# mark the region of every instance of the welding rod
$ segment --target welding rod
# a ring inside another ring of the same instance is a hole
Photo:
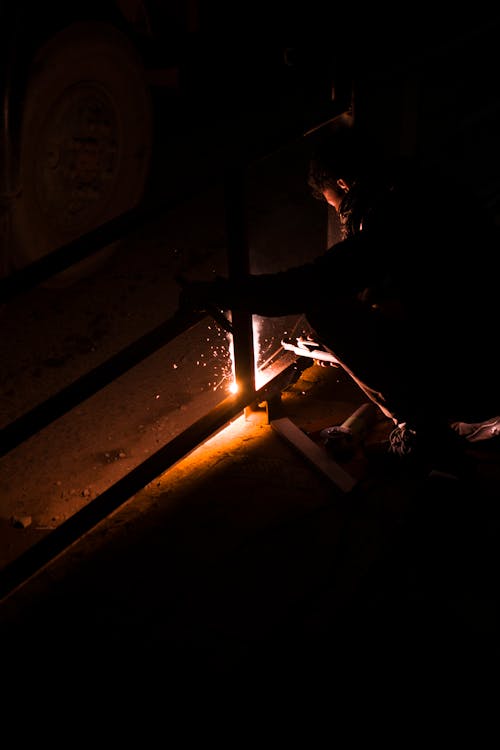
[[[338,360],[333,354],[322,349],[308,349],[304,342],[300,338],[297,346],[289,342],[282,340],[281,343],[282,347],[286,350],[292,351],[302,357],[308,357],[320,361],[328,362],[334,365],[339,364]]]

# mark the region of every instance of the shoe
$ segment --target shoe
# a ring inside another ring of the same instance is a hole
[[[438,476],[446,478],[459,480],[470,479],[473,473],[473,466],[470,458],[466,453],[467,441],[459,433],[448,427],[437,428],[433,431],[417,431],[411,428],[405,422],[396,426],[389,435],[388,440],[387,453],[398,462],[400,470],[408,470],[423,477]]]
[[[402,423],[395,427],[389,435],[389,445],[388,449],[390,454],[397,456],[408,456],[417,450],[417,438],[415,430],[408,427],[406,423]]]

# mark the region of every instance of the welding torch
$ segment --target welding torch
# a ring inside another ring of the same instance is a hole
[[[339,364],[339,361],[332,352],[326,350],[320,347],[318,343],[310,339],[306,339],[299,337],[296,344],[282,340],[281,343],[282,347],[286,350],[292,351],[302,357],[307,357],[315,360],[319,363],[327,363],[330,365],[335,366]]]

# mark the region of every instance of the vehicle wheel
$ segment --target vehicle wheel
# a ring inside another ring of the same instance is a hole
[[[144,193],[150,166],[152,143],[152,106],[140,59],[132,45],[122,33],[110,26],[97,22],[75,24],[56,34],[38,51],[27,87],[22,125],[20,166],[22,191],[13,208],[11,220],[10,265],[14,268],[21,268],[137,205]],[[116,243],[55,277],[54,285],[65,285],[93,271],[115,248]]]

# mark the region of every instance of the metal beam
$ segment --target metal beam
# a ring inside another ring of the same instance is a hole
[[[239,414],[243,413],[247,405],[274,397],[296,377],[298,366],[294,362],[260,390],[243,392],[239,395],[228,397],[206,415],[198,420],[109,488],[49,533],[0,571],[0,601],[26,583],[64,552],[84,534],[88,532],[126,502],[135,494],[221,429]]]

